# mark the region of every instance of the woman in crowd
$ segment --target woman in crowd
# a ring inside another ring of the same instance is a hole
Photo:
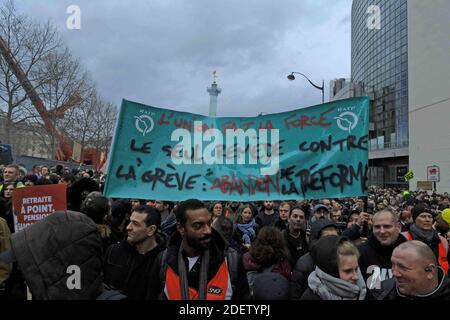
[[[257,277],[264,273],[271,272],[280,274],[289,281],[291,280],[291,268],[289,262],[289,254],[285,244],[280,230],[275,227],[268,226],[262,228],[259,232],[255,241],[251,246],[249,251],[243,255],[243,263],[246,271],[250,289],[253,293],[254,284]]]
[[[365,300],[367,296],[367,289],[365,283],[358,265],[359,251],[349,240],[344,237],[336,236],[329,236],[320,239],[313,245],[310,252],[313,259],[316,265],[314,272],[308,277],[308,288],[304,293],[301,300]]]
[[[242,254],[248,251],[250,247],[252,242],[256,239],[256,235],[258,230],[258,225],[257,225],[254,217],[255,213],[254,207],[249,204],[246,204],[239,209],[235,228],[233,234],[233,238],[238,247],[237,250]]]
[[[3,193],[4,204],[1,206],[4,208],[0,208],[0,217],[5,219],[12,234],[15,230],[14,225],[14,220],[12,206],[12,198],[15,187],[14,183],[6,183],[2,191]]]
[[[217,217],[223,215],[223,206],[221,202],[215,201],[216,202],[212,202],[210,206],[209,211],[210,212],[212,216],[212,220],[214,221]]]

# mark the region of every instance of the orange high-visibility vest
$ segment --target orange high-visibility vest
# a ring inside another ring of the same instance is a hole
[[[447,258],[448,244],[446,239],[439,235],[440,241],[438,248],[438,261],[439,265],[443,268],[446,274],[448,274],[449,266],[449,264]],[[410,241],[414,239],[409,231],[401,233]]]
[[[206,300],[227,300],[227,292],[231,292],[231,283],[227,263],[225,259],[218,271],[211,281],[207,285]],[[166,273],[166,278],[165,287],[164,291],[166,295],[168,300],[180,300],[182,299],[180,283],[180,279],[176,272],[169,266],[167,266]],[[189,287],[189,300],[198,300],[198,290]]]

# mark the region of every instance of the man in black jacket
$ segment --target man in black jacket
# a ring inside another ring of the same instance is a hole
[[[135,300],[140,300],[148,298],[149,290],[153,286],[150,275],[155,259],[160,252],[164,250],[166,244],[157,238],[157,232],[161,222],[161,218],[159,212],[153,207],[143,205],[135,208],[132,213],[130,218],[130,222],[127,228],[127,239],[118,244],[113,245],[108,248],[104,258],[104,282],[115,289],[120,290],[130,299]]]
[[[175,210],[177,221],[177,230],[169,240],[167,248],[159,257],[159,264],[152,274],[156,280],[152,281],[155,285],[153,289],[162,294],[161,297],[170,300],[239,300],[251,298],[247,280],[240,255],[234,250],[228,247],[224,238],[210,226],[211,222],[210,215],[203,202],[195,199],[190,199],[179,204]]]
[[[392,277],[391,262],[391,256],[394,249],[400,244],[407,240],[400,234],[401,228],[398,217],[394,212],[386,209],[376,213],[373,218],[373,233],[369,236],[368,241],[361,245],[359,249],[360,252],[359,265],[367,286],[368,290],[377,290],[381,289],[381,282]]]
[[[296,263],[292,273],[291,288],[291,299],[295,300],[299,300],[302,296],[304,292],[308,289],[308,277],[314,270],[316,266],[309,252],[298,259]],[[311,227],[311,234],[309,246],[310,248],[315,242],[321,238],[328,236],[338,236],[340,232],[339,226],[333,221],[329,219],[321,219],[314,222]]]
[[[443,270],[438,264],[435,256],[431,248],[422,242],[415,240],[400,244],[393,252],[391,260],[394,279],[388,279],[382,283],[383,292],[378,298],[378,300],[450,300],[450,283]]]
[[[294,267],[296,263],[299,258],[308,252],[308,246],[306,238],[306,223],[305,214],[300,207],[295,207],[290,210],[288,221],[288,228],[282,231],[283,237],[284,239],[290,254],[290,260],[291,268],[295,268]]]
[[[265,201],[264,200],[263,206],[260,210],[259,213],[256,218],[255,217],[257,223],[261,228],[265,226],[274,226],[277,222],[280,219],[278,210],[276,210],[273,206],[273,201],[269,200]]]

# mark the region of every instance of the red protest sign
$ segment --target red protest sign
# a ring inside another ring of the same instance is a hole
[[[66,184],[51,184],[53,185],[31,186],[33,187],[16,188],[13,193],[13,209],[15,217],[15,232],[25,228],[34,223],[43,219],[50,214],[56,211],[62,210],[66,210]]]

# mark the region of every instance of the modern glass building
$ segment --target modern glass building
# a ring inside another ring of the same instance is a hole
[[[360,84],[364,92],[372,99],[370,114],[370,151],[369,155],[370,179],[373,183],[389,185],[403,185],[403,174],[407,172],[408,164],[408,49],[407,0],[354,0],[352,4],[351,25],[351,81]]]

